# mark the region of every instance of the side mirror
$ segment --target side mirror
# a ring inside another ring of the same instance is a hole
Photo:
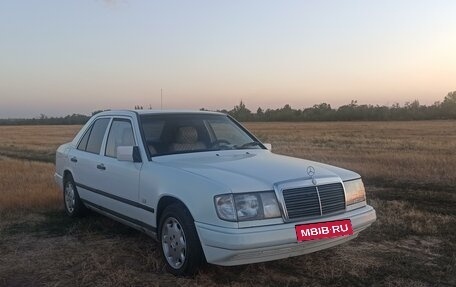
[[[117,160],[122,161],[138,162],[142,162],[138,146],[118,146],[117,149]]]
[[[272,151],[272,144],[268,143],[263,143],[264,146],[270,151]]]

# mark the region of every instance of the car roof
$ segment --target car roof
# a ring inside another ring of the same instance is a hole
[[[222,115],[226,115],[223,113],[210,111],[192,110],[180,110],[176,109],[170,110],[155,110],[148,109],[144,110],[110,110],[101,112],[96,114],[96,116],[111,116],[115,115],[119,116],[126,115],[130,116],[134,114],[145,115],[149,115],[172,114],[199,114]]]

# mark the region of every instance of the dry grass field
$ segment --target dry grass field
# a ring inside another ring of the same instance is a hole
[[[53,162],[56,148],[61,144],[72,140],[81,127],[82,126],[4,126],[0,126],[0,155],[23,159],[34,160],[49,162]]]
[[[0,127],[0,286],[211,286],[215,285],[236,286],[367,286],[456,286],[456,121],[427,121],[421,122],[290,123],[247,123],[247,127],[264,141],[272,143],[274,152],[325,162],[354,170],[363,175],[370,204],[376,208],[378,219],[374,225],[350,243],[309,255],[276,261],[239,267],[206,266],[195,278],[177,278],[166,273],[159,257],[158,245],[146,236],[104,217],[92,214],[78,221],[68,219],[63,213],[60,194],[53,184],[53,154],[58,144],[71,140],[80,126],[42,126]]]

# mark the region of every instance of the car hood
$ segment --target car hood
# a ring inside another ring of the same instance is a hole
[[[315,170],[315,178],[337,178],[344,181],[355,179],[361,177],[356,173],[348,170],[312,161],[275,154],[265,150],[255,150],[243,151],[233,151],[194,153],[155,157],[153,160],[167,166],[185,170],[186,171],[206,178],[226,186],[234,193],[243,192],[268,190],[272,190],[275,183],[297,179],[312,179],[307,173],[307,167],[312,166]]]

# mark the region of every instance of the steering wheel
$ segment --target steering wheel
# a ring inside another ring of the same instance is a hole
[[[227,140],[223,139],[218,139],[211,143],[211,146],[212,148],[216,146],[220,146],[220,144],[224,144],[224,146],[232,144]]]

